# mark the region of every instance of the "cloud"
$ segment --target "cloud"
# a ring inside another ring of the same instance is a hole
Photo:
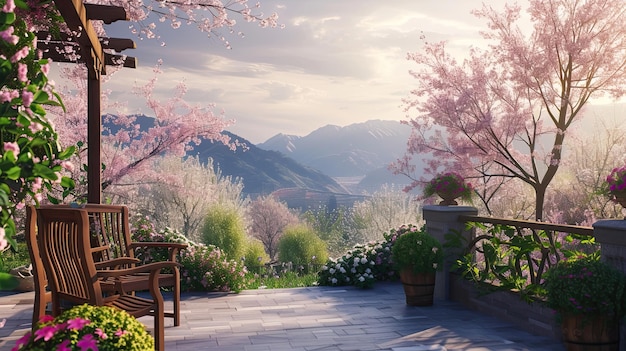
[[[481,6],[482,0],[392,0],[383,2],[378,0],[314,0],[262,0],[262,9],[267,13],[277,11],[285,29],[262,29],[255,23],[246,23],[240,18],[235,32],[230,33],[226,30],[219,34],[231,43],[233,50],[228,50],[217,36],[200,33],[192,26],[184,26],[174,31],[163,24],[158,29],[159,39],[137,41],[137,50],[127,50],[125,54],[138,57],[140,68],[116,74],[106,87],[113,91],[113,97],[128,100],[130,110],[139,111],[145,108],[140,99],[133,98],[129,92],[134,83],[142,84],[152,77],[151,69],[160,57],[164,63],[155,94],[168,98],[175,83],[184,80],[189,88],[187,100],[199,104],[216,103],[219,109],[224,109],[228,117],[237,119],[237,124],[231,130],[254,142],[261,142],[280,132],[303,135],[326,124],[346,125],[372,119],[405,119],[401,107],[401,98],[407,96],[413,82],[407,71],[415,68],[406,59],[406,54],[420,49],[424,39],[430,41],[449,40],[448,47],[461,55],[480,40],[478,31],[483,28],[481,21],[470,14],[470,10]],[[108,26],[111,36],[131,37],[127,23]],[[494,7],[505,1],[494,0]]]

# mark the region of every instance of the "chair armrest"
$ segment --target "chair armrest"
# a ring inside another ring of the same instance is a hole
[[[128,246],[129,249],[133,250],[136,248],[165,248],[169,250],[169,261],[174,262],[176,261],[176,256],[180,250],[184,249],[188,247],[188,245],[183,243],[161,242],[131,242]]]
[[[173,262],[159,262],[147,264],[144,265],[126,269],[104,270],[98,270],[96,273],[97,276],[103,278],[113,278],[127,275],[131,275],[141,273],[149,273],[155,271],[159,271],[164,268],[172,268],[180,266],[180,264]]]
[[[95,267],[100,270],[103,269],[119,269],[120,266],[124,265],[128,265],[137,264],[141,262],[138,258],[124,257],[119,257],[121,258],[116,258],[108,260],[95,263]]]

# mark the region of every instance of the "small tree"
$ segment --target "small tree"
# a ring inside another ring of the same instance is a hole
[[[325,263],[328,258],[328,255],[325,242],[319,238],[315,231],[308,227],[300,225],[301,226],[290,227],[286,229],[284,234],[281,238],[278,245],[278,253],[279,261],[284,262],[291,262],[292,264],[306,268],[310,265],[313,265]]]
[[[406,155],[394,165],[395,171],[411,176],[414,180],[409,189],[422,184],[411,163],[413,155],[431,154],[427,172],[436,173],[443,169],[461,172],[465,177],[502,178],[515,178],[532,187],[535,194],[535,218],[542,220],[546,190],[559,169],[566,135],[570,126],[581,117],[581,111],[590,98],[608,94],[614,97],[623,96],[626,90],[626,3],[622,0],[530,0],[529,12],[534,31],[527,36],[516,24],[522,10],[517,6],[508,6],[500,13],[486,5],[474,15],[487,20],[489,31],[481,34],[492,43],[487,50],[471,49],[468,58],[461,65],[445,50],[445,43],[427,43],[423,53],[408,54],[408,59],[420,64],[420,70],[411,73],[417,80],[417,88],[411,91],[412,97],[405,100],[406,112],[415,110],[420,114],[409,122],[413,128]],[[492,194],[487,194],[482,201],[488,200]]]
[[[298,223],[298,217],[290,211],[286,205],[272,196],[266,196],[256,199],[250,203],[249,216],[251,223],[250,233],[262,242],[271,260],[274,260],[276,256],[278,241],[283,234],[286,227]]]
[[[213,245],[219,247],[231,259],[238,260],[244,257],[247,240],[244,220],[241,214],[236,210],[230,207],[219,204],[210,207],[205,217],[204,224],[202,231],[202,240],[205,245]]]

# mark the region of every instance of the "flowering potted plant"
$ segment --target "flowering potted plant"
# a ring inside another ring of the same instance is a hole
[[[440,202],[440,205],[457,205],[456,198],[461,198],[467,201],[471,201],[471,197],[473,189],[470,183],[466,183],[463,177],[456,173],[452,172],[440,174],[427,183],[424,189],[424,197],[429,197],[436,194],[444,200]]]
[[[611,172],[607,177],[605,185],[604,193],[609,196],[610,199],[626,208],[626,165],[618,168],[614,168]]]
[[[426,232],[424,228],[420,229],[411,225],[406,225],[401,227],[397,231],[397,237],[392,248],[392,259],[402,281],[406,297],[406,304],[416,306],[429,306],[433,304],[433,296],[436,270],[440,268],[443,262],[442,244],[435,238]]]
[[[563,339],[569,349],[577,349],[575,345],[579,345],[583,343],[613,345],[615,348],[604,348],[608,350],[617,350],[619,342],[619,321],[626,313],[626,278],[623,273],[599,259],[599,255],[596,254],[580,258],[563,261],[546,272],[544,286],[546,294],[547,305],[555,310],[562,325]]]
[[[29,332],[16,342],[15,347],[11,350],[61,350],[65,351],[82,350],[130,350],[141,351],[154,350],[154,340],[147,331],[144,325],[126,312],[112,307],[102,306],[93,306],[85,305],[76,306],[66,311],[56,318],[49,316],[43,316],[33,332]]]

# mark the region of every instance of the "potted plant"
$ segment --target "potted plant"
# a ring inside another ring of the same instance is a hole
[[[154,339],[147,331],[144,325],[125,311],[105,306],[91,306],[86,304],[73,307],[55,318],[48,316],[43,317],[33,331],[26,334],[16,342],[15,347],[11,350],[63,350],[67,351],[82,350],[98,350],[102,351],[125,350],[143,351],[154,350]]]
[[[405,225],[396,230],[396,238],[392,248],[392,259],[402,281],[406,297],[406,304],[414,306],[429,306],[433,304],[433,296],[436,272],[441,266],[443,262],[442,244],[435,238],[426,232],[424,228],[420,229],[412,225]]]
[[[425,198],[435,195],[435,194],[442,198],[440,205],[455,205],[459,204],[454,200],[460,197],[466,201],[471,201],[471,198],[473,189],[470,183],[466,183],[463,177],[456,173],[452,172],[439,174],[428,183],[426,185],[423,192]]]
[[[626,209],[626,165],[618,168],[614,168],[611,172],[607,177],[605,185],[604,193],[609,196],[611,200],[619,204]]]
[[[563,338],[568,350],[581,350],[581,345],[588,347],[602,344],[602,350],[618,350],[619,344],[619,321],[626,313],[626,279],[623,273],[604,262],[600,260],[598,253],[580,258],[570,259],[561,262],[546,272],[544,285],[548,306],[555,310],[562,327]]]

